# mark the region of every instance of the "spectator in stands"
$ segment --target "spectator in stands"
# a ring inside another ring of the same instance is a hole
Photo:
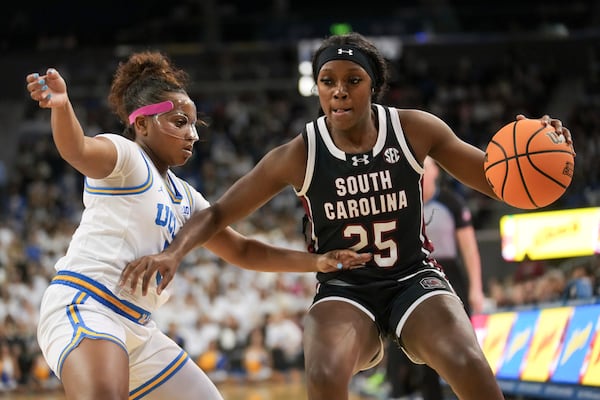
[[[185,342],[185,340],[181,333],[178,324],[173,321],[168,324],[168,325],[166,333],[168,337],[172,339],[178,346],[184,349],[186,349]]]
[[[218,382],[224,381],[228,376],[228,368],[229,370],[228,360],[225,354],[221,350],[217,338],[209,341],[206,349],[196,357],[196,362],[200,367],[213,381]]]
[[[301,381],[301,373],[303,366],[302,330],[285,310],[280,310],[271,314],[268,318],[265,330],[266,344],[270,351],[273,364],[274,374],[274,378],[283,381],[288,381],[297,382]]]
[[[17,389],[18,383],[21,378],[21,372],[17,358],[13,352],[10,343],[5,340],[0,340],[0,391],[13,391]]]
[[[259,327],[252,330],[249,335],[248,343],[243,352],[243,365],[246,373],[246,377],[248,381],[252,382],[268,380],[272,377],[273,369],[272,357],[265,345],[265,336],[262,328]]]
[[[34,353],[31,365],[30,374],[32,381],[32,388],[37,391],[55,390],[60,388],[60,382],[48,365],[40,350],[39,352]]]
[[[594,276],[590,265],[584,262],[579,262],[572,266],[569,275],[568,281],[562,293],[562,299],[567,300],[589,298],[594,296]]]
[[[565,289],[566,281],[564,272],[558,268],[551,268],[545,274],[535,279],[534,294],[534,303],[541,304],[560,300],[561,296]]]

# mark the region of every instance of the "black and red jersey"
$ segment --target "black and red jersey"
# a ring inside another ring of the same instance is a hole
[[[359,252],[371,252],[374,256],[365,268],[329,273],[317,273],[317,279],[322,282],[336,278],[352,284],[359,284],[379,279],[398,279],[427,264],[430,252],[424,232],[423,209],[421,178],[423,171],[404,135],[396,109],[375,104],[373,107],[378,119],[378,136],[375,146],[367,153],[354,154],[346,153],[336,147],[328,130],[324,116],[308,123],[302,133],[308,152],[305,180],[302,188],[297,193],[302,202],[309,220],[310,251],[321,253],[336,249],[349,248]]]

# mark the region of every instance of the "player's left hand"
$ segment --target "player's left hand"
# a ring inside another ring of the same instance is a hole
[[[563,136],[565,139],[566,143],[570,145],[570,146],[573,151],[573,155],[575,156],[575,152],[574,149],[572,136],[570,131],[567,127],[563,126],[562,121],[558,119],[550,117],[549,115],[545,115],[539,118],[543,126],[550,125],[554,128],[556,133]],[[516,118],[518,120],[526,119],[527,117],[522,114],[518,114]]]
[[[357,253],[351,250],[333,250],[319,256],[317,262],[317,267],[320,272],[335,272],[343,270],[349,270],[364,267],[366,262],[370,261],[372,257],[372,253]]]

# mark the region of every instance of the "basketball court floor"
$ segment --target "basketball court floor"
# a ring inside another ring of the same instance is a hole
[[[287,384],[285,383],[263,383],[249,384],[232,383],[224,385],[218,385],[225,400],[307,400],[306,392],[302,383]],[[50,393],[0,393],[0,399],[5,400],[65,400],[64,395],[59,391]],[[368,400],[368,398],[355,395],[351,395],[349,400]]]

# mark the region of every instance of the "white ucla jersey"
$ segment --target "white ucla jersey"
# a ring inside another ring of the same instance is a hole
[[[158,172],[150,159],[138,144],[119,135],[103,134],[116,145],[118,155],[115,168],[108,177],[101,179],[86,178],[83,197],[84,209],[80,224],[74,234],[66,255],[56,263],[56,271],[72,271],[86,276],[103,285],[119,297],[127,300],[151,312],[168,299],[168,291],[163,291],[159,297],[156,293],[157,279],[152,280],[147,296],[141,296],[140,282],[135,293],[130,293],[125,289],[119,289],[117,285],[122,271],[127,263],[142,256],[158,253],[167,247],[184,223],[195,211],[209,207],[208,201],[192,187],[169,170],[166,181]]]

